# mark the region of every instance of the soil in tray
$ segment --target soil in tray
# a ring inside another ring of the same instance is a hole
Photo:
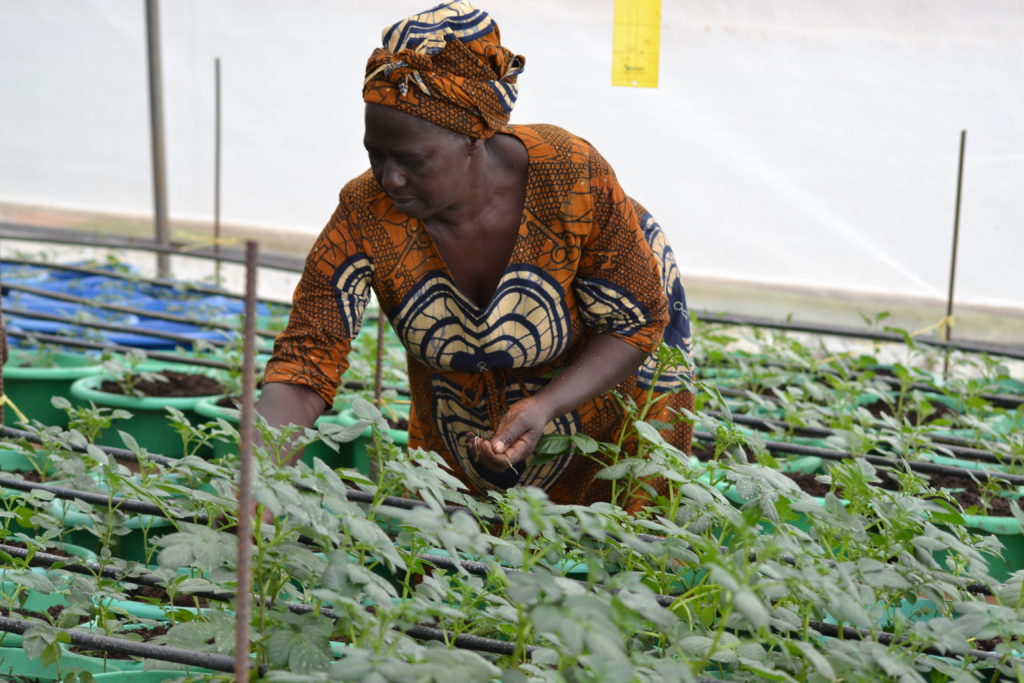
[[[42,552],[67,558],[75,559],[61,547],[51,546],[42,551]],[[24,543],[19,541],[6,538],[1,542],[5,545],[27,550],[28,546]]]
[[[905,411],[903,417],[909,423],[914,425],[927,424],[945,418],[953,420],[959,417],[959,413],[940,402],[936,401],[931,404],[935,411],[923,417],[914,410]],[[878,400],[862,406],[876,418],[880,418],[884,415],[895,415],[895,407],[882,400]]]
[[[208,607],[209,601],[205,598],[197,597],[187,594],[177,594],[172,602],[168,594],[165,589],[154,586],[140,586],[130,591],[126,591],[126,595],[132,600],[149,603],[158,604],[170,604],[181,607]]]
[[[215,395],[223,392],[223,387],[215,379],[202,375],[163,370],[158,373],[167,379],[166,381],[150,380],[139,380],[135,386],[135,390],[145,396],[152,397],[187,397]],[[100,391],[117,394],[123,394],[121,387],[114,381],[107,380],[101,383]]]
[[[9,610],[5,607],[0,607],[0,616],[3,616],[18,619],[23,619],[27,617],[32,617],[51,624],[57,624],[60,616],[65,609],[65,605],[61,604],[57,604],[48,608],[45,613],[31,610],[25,610],[19,609],[13,610]],[[89,617],[85,615],[81,615],[75,624],[81,624],[89,621]]]

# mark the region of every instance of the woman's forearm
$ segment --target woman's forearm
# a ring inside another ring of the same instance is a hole
[[[310,389],[302,385],[274,382],[265,384],[262,388],[260,398],[256,407],[257,412],[266,420],[269,426],[278,428],[284,425],[294,424],[311,428],[315,421],[323,412],[326,406],[320,396]]]
[[[535,395],[549,410],[549,421],[575,409],[587,401],[605,393],[619,384],[636,371],[648,354],[630,345],[613,335],[599,335],[591,339],[579,356],[558,376]]]

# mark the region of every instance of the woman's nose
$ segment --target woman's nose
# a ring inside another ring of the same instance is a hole
[[[379,182],[384,189],[388,192],[404,187],[406,183],[406,179],[404,175],[401,171],[394,163],[386,162],[381,165]]]

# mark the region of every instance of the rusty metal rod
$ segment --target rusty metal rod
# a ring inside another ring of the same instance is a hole
[[[238,488],[239,492],[239,508],[237,520],[237,590],[235,632],[235,673],[237,683],[245,683],[248,677],[246,667],[249,656],[252,575],[252,545],[254,505],[253,484],[253,453],[255,412],[254,407],[256,339],[256,299],[258,264],[258,244],[251,240],[246,243],[247,254],[242,379],[242,401],[240,423]]]
[[[963,182],[963,174],[967,131],[962,129],[960,139],[957,181],[953,231],[953,237],[951,247],[951,260],[946,309],[946,319],[942,329],[942,340],[948,343],[951,339],[951,334],[955,284],[957,267],[958,249],[960,226],[961,205]],[[948,379],[949,369],[949,352],[944,354],[943,377]]]

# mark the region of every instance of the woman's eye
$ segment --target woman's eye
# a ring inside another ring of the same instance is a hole
[[[399,158],[399,162],[406,168],[410,170],[416,170],[422,167],[424,163],[424,158],[417,156],[404,156]]]

